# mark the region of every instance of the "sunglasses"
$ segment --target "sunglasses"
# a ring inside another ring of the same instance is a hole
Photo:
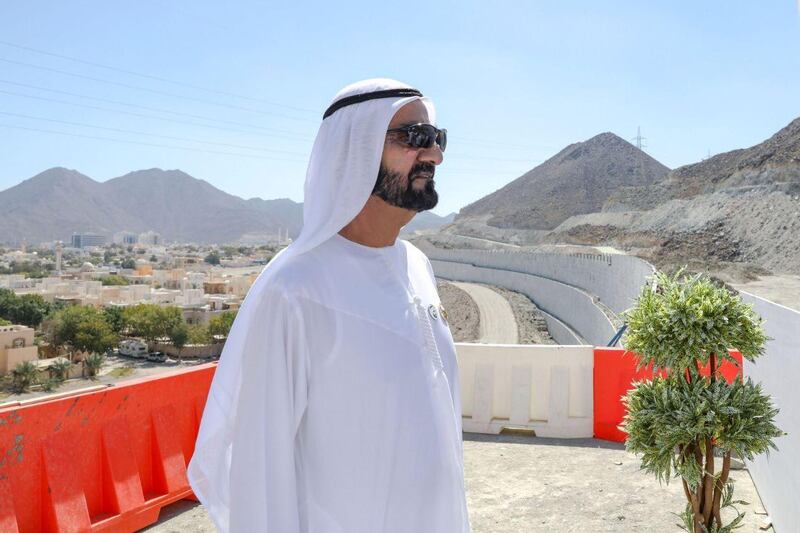
[[[419,123],[398,128],[389,129],[386,133],[399,132],[404,132],[407,136],[404,143],[414,148],[429,148],[433,146],[434,142],[438,145],[441,151],[444,152],[447,144],[447,129],[439,129],[430,124],[423,123]]]

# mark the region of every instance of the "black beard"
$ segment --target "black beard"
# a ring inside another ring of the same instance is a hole
[[[377,196],[392,205],[418,212],[433,209],[438,204],[438,194],[435,189],[435,184],[433,177],[436,167],[431,163],[419,163],[412,168],[407,177],[405,187],[403,187],[403,178],[401,174],[388,169],[381,162],[377,179],[372,194]],[[414,178],[421,179],[427,179],[423,190],[414,190],[413,185]],[[422,173],[430,174],[430,179],[418,177]]]

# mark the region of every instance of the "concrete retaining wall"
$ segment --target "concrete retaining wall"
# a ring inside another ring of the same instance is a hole
[[[189,345],[185,346],[179,351],[176,347],[171,344],[153,343],[151,348],[156,351],[160,351],[172,357],[177,358],[180,351],[180,357],[183,359],[220,357],[225,342],[219,342],[217,343],[202,345]]]
[[[800,392],[796,383],[800,377],[800,312],[788,308],[748,293],[741,292],[743,300],[753,305],[754,309],[765,321],[764,325],[767,335],[773,339],[768,342],[765,355],[754,363],[744,361],[744,375],[762,384],[765,392],[771,395],[780,412],[776,418],[776,425],[789,434],[776,440],[779,451],[771,451],[769,457],[763,454],[747,465],[765,507],[773,521],[775,530],[779,533],[796,531],[800,522],[800,508],[797,504],[800,491],[800,436]]]
[[[444,261],[431,259],[432,266],[437,277],[450,280],[479,282],[500,286],[525,294],[543,311],[552,316],[548,321],[551,335],[560,344],[589,344],[603,346],[614,336],[615,329],[610,320],[594,302],[589,294],[567,284],[529,274],[506,270],[500,270],[490,267],[478,267],[465,263]],[[554,317],[564,324],[559,324],[551,318]]]
[[[594,349],[589,346],[547,346],[456,343],[459,368],[464,431],[497,434],[505,427],[532,429],[539,437],[568,438],[591,438],[593,431],[593,379]]]
[[[557,281],[580,288],[596,296],[614,312],[618,314],[632,306],[647,278],[655,273],[653,266],[640,258],[619,254],[568,254],[525,252],[502,250],[472,250],[454,249],[446,250],[425,246],[422,250],[432,260],[472,264],[477,266],[521,272]]]

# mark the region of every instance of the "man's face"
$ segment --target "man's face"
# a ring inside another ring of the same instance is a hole
[[[443,154],[435,143],[429,148],[414,148],[403,143],[407,135],[403,132],[387,133],[378,176],[372,194],[395,206],[418,212],[431,209],[437,205],[438,199],[434,179],[435,166],[442,162]],[[405,105],[398,110],[390,122],[388,129],[396,128],[419,123],[430,123],[427,109],[423,103],[417,100]]]

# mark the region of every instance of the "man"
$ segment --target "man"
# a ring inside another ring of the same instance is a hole
[[[221,531],[281,533],[466,533],[470,531],[464,492],[460,393],[454,346],[448,326],[443,320],[430,261],[415,246],[397,238],[400,230],[418,212],[436,206],[435,166],[442,162],[447,132],[436,129],[433,104],[413,88],[393,80],[375,79],[352,84],[339,92],[325,113],[312,151],[305,185],[304,226],[299,238],[269,262],[247,294],[230,333],[211,386],[189,472],[191,486]]]

